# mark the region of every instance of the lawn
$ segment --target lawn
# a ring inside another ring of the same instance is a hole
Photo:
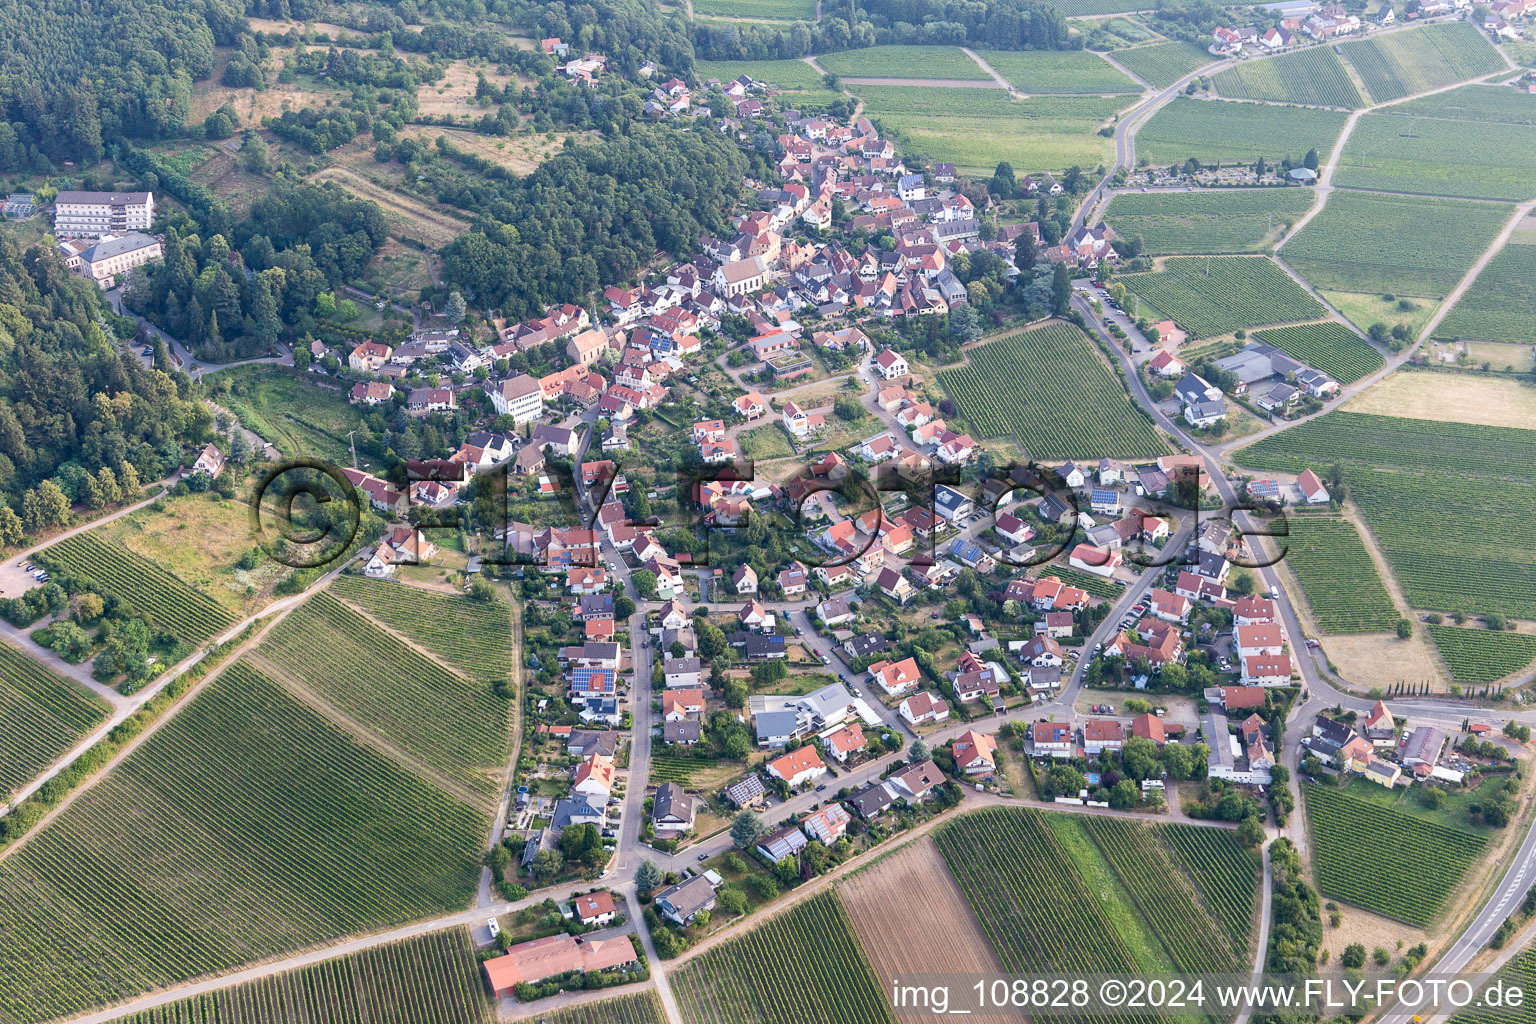
[[[1195,44],[1183,41],[1167,41],[1112,52],[1114,59],[1133,73],[1158,88],[1166,88],[1185,76],[1216,61],[1211,55]]]
[[[1163,271],[1119,276],[1126,287],[1195,337],[1210,337],[1260,325],[1316,319],[1325,315],[1326,309],[1303,290],[1270,259],[1263,257],[1185,257],[1167,259]]]
[[[271,443],[285,456],[329,459],[338,464],[351,465],[347,432],[362,426],[362,414],[348,402],[339,388],[324,387],[305,377],[272,366],[250,365],[207,375],[203,381],[212,388],[212,399],[239,417],[244,426]],[[222,392],[222,383],[228,380],[230,391]]]
[[[1270,188],[1179,192],[1122,193],[1115,196],[1104,217],[1122,238],[1142,237],[1144,251],[1154,255],[1177,254],[1208,254],[1253,252],[1271,243],[1309,208],[1316,198],[1311,190],[1298,188]]]
[[[1262,158],[1275,165],[1288,156],[1298,166],[1311,148],[1324,158],[1338,139],[1348,115],[1339,111],[1180,98],[1162,108],[1139,129],[1136,139],[1136,155],[1156,166],[1180,165],[1192,157],[1204,164],[1253,163]]]
[[[1124,458],[1148,458],[1167,453],[1166,445],[1151,423],[1134,408],[1118,375],[1107,366],[1086,335],[1071,324],[1055,321],[969,349],[970,362],[961,368],[939,371],[939,381],[981,438],[1012,438],[1035,459],[1085,458],[1108,455]]]
[[[1470,339],[1530,345],[1532,340],[1531,323],[1532,310],[1536,310],[1536,244],[1523,244],[1517,241],[1525,237],[1536,243],[1536,238],[1517,232],[1508,244],[1487,263],[1469,288],[1436,328],[1435,337],[1451,339]]]
[[[882,45],[827,54],[817,57],[818,64],[829,72],[843,77],[954,80],[990,82],[991,78],[981,66],[956,46],[904,45]]]
[[[823,88],[823,77],[809,65],[799,60],[764,60],[760,61],[696,61],[695,72],[701,80],[717,79],[724,83],[745,74],[756,81],[777,85],[780,89],[800,90],[819,90]]]
[[[999,161],[1009,161],[1017,173],[1048,171],[1057,174],[1074,165],[1090,169],[1112,157],[1113,140],[1095,134],[1100,125],[1107,125],[1134,97],[1036,97],[1013,101],[1002,89],[928,88],[865,85],[853,88],[865,101],[865,113],[886,128],[893,129],[909,140],[902,150],[909,160],[920,153],[933,160],[954,162],[962,172],[991,174]]]
[[[1257,340],[1276,346],[1295,358],[1323,371],[1342,383],[1349,384],[1380,369],[1386,361],[1379,351],[1344,325],[1334,322],[1326,322],[1265,330],[1254,335]]]
[[[1213,76],[1213,83],[1219,95],[1225,98],[1263,100],[1354,109],[1365,104],[1343,63],[1329,47],[1313,47],[1264,59],[1245,60]]]
[[[1487,247],[1508,220],[1512,208],[1503,204],[1445,199],[1429,199],[1339,190],[1330,195],[1322,211],[1287,241],[1282,252],[1286,262],[1320,288],[1438,298],[1447,294]]]
[[[1381,577],[1354,524],[1338,516],[1297,515],[1288,520],[1289,537],[1282,542],[1286,548],[1285,562],[1301,582],[1320,630],[1328,635],[1390,631],[1401,616],[1386,589]]]
[[[1456,683],[1472,684],[1489,683],[1525,669],[1536,657],[1536,637],[1530,634],[1455,627],[1448,625],[1429,625],[1429,633]]]
[[[743,455],[748,458],[759,460],[766,460],[793,456],[794,450],[789,438],[776,423],[742,432],[738,437]]]
[[[711,17],[725,19],[732,18],[813,22],[816,15],[816,0],[696,0],[693,6],[695,16],[700,18]]]
[[[56,674],[5,642],[0,642],[0,799],[33,779],[39,772],[64,753],[89,730],[106,719],[110,709],[105,702],[70,679]]]
[[[1434,921],[1464,874],[1482,853],[1486,842],[1482,836],[1463,829],[1444,826],[1414,814],[1386,808],[1347,795],[1331,786],[1308,784],[1303,787],[1309,830],[1315,846],[1315,869],[1321,894],[1422,928]]]
[[[1392,295],[1390,299],[1382,294],[1348,292],[1329,289],[1319,289],[1326,301],[1342,314],[1348,321],[1363,331],[1369,330],[1372,325],[1379,322],[1390,328],[1401,325],[1408,329],[1410,338],[1416,338],[1439,306],[1437,301],[1414,298],[1402,298]]]
[[[1496,50],[1474,25],[1462,23],[1428,25],[1413,30],[1388,33],[1342,44],[1345,57],[1355,67],[1375,103],[1411,95],[1500,70],[1505,64]]]
[[[0,1017],[25,1024],[62,1017],[191,978],[219,973],[305,947],[464,908],[474,898],[487,819],[352,738],[278,686],[239,663],[228,668],[184,709],[0,866],[0,928],[8,969],[0,987]]]
[[[1011,51],[983,50],[977,52],[989,65],[1022,92],[1033,94],[1064,93],[1135,93],[1141,91],[1141,86],[1100,57],[1087,50],[1059,50]]]
[[[1334,181],[1343,187],[1471,198],[1523,200],[1536,197],[1536,124],[1475,120],[1453,120],[1440,115],[1432,117],[1405,117],[1396,112],[1363,115],[1347,140]]]

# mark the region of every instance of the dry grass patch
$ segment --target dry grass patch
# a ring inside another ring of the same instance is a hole
[[[1370,952],[1379,946],[1388,950],[1395,960],[1405,951],[1423,942],[1434,944],[1426,931],[1396,920],[1366,911],[1354,906],[1339,903],[1340,925],[1336,928],[1329,926],[1329,910],[1323,909],[1324,931],[1321,948],[1329,953],[1328,963],[1334,964],[1349,945],[1359,943]],[[1326,897],[1322,897],[1325,905],[1330,902]]]
[[[279,117],[286,109],[298,110],[348,95],[341,90],[305,79],[291,83],[275,83],[260,91],[250,88],[232,88],[218,84],[233,51],[221,48],[216,54],[214,70],[207,81],[197,83],[192,93],[188,123],[199,123],[227,102],[239,117],[242,127],[259,126],[263,117]]]
[[[474,67],[467,60],[455,60],[447,68],[444,77],[433,83],[420,85],[417,91],[418,108],[421,115],[431,117],[447,116],[477,118],[493,108],[476,106],[475,95],[478,75],[483,73],[489,83],[501,89],[514,80],[526,85],[533,80],[513,75],[498,74],[492,66],[482,63]]]
[[[878,979],[884,984],[921,964],[924,972],[968,975],[1001,974],[1003,969],[982,932],[964,896],[931,839],[924,837],[847,878],[837,889]],[[972,1017],[979,1024],[1003,1024],[1016,1018],[1001,1015]],[[896,1014],[901,1021],[932,1019],[930,1010]]]
[[[314,182],[334,181],[359,198],[370,200],[378,204],[392,223],[392,234],[413,238],[439,249],[468,229],[469,223],[429,205],[424,201],[384,187],[345,167],[332,166],[320,170],[309,179]]]
[[[1348,411],[1416,419],[1529,429],[1536,423],[1536,387],[1509,379],[1451,372],[1401,372],[1391,375],[1348,402],[1345,407]]]
[[[1358,685],[1387,688],[1397,683],[1404,683],[1410,686],[1428,683],[1435,692],[1448,692],[1448,685],[1440,659],[1420,627],[1409,640],[1399,640],[1395,634],[1369,634],[1319,637],[1326,655],[1341,677]]]
[[[556,135],[530,135],[507,138],[488,136],[466,130],[445,128],[429,125],[413,125],[406,128],[401,134],[433,143],[440,136],[445,137],[456,148],[497,164],[518,175],[531,173],[543,162],[560,151],[568,138],[580,142],[592,137],[592,133],[568,133]]]

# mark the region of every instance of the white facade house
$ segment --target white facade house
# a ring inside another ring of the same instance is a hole
[[[132,232],[148,232],[152,226],[154,213],[154,198],[151,192],[120,193],[64,191],[56,195],[54,229],[56,237],[90,237],[119,236]]]
[[[497,415],[511,415],[516,423],[521,424],[537,417],[543,411],[543,392],[538,380],[526,374],[522,374],[495,385],[488,384],[485,390]]]

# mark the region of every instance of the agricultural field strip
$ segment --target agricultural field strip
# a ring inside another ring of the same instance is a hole
[[[1356,69],[1376,104],[1431,90],[1492,73],[1506,67],[1504,60],[1476,27],[1466,23],[1424,25],[1416,29],[1382,34],[1366,39],[1341,43],[1342,54]]]
[[[1300,288],[1279,266],[1266,257],[1185,257],[1168,259],[1162,271],[1124,275],[1119,278],[1127,288],[1196,337],[1209,337],[1259,325],[1314,320],[1327,315],[1326,308]]]
[[[828,72],[847,78],[921,79],[961,81],[995,84],[986,70],[957,46],[881,46],[847,50],[819,56],[816,62]]]
[[[1331,322],[1255,331],[1254,337],[1259,341],[1274,345],[1299,360],[1326,373],[1343,384],[1350,384],[1382,368],[1386,360],[1381,353],[1344,324]]]
[[[500,602],[481,603],[466,597],[441,595],[415,587],[342,575],[329,586],[328,592],[372,615],[390,628],[415,641],[454,666],[466,669],[475,679],[486,682],[509,678],[512,666],[510,607]]]
[[[1531,311],[1536,308],[1536,244],[1520,244],[1511,239],[1482,269],[1472,284],[1434,330],[1435,337],[1449,339],[1469,339],[1529,344],[1531,340],[1530,323]]]
[[[1021,92],[1028,94],[1117,94],[1140,93],[1142,87],[1115,67],[1088,50],[1052,50],[1012,51],[978,50],[979,56]]]
[[[1285,102],[1348,109],[1363,107],[1365,102],[1337,54],[1327,47],[1312,47],[1271,57],[1242,61],[1216,74],[1212,80],[1218,94],[1224,98]]]
[[[1154,255],[1215,255],[1256,251],[1277,228],[1299,218],[1312,206],[1313,196],[1307,189],[1258,188],[1184,192],[1116,192],[1103,216],[1122,238],[1142,237],[1144,252]]]
[[[1133,73],[1160,89],[1170,86],[1186,75],[1217,60],[1194,44],[1179,40],[1172,40],[1113,51],[1114,59]]]
[[[1205,163],[1252,163],[1261,158],[1275,165],[1288,156],[1298,166],[1310,148],[1321,154],[1329,153],[1342,133],[1349,115],[1340,110],[1225,101],[1208,101],[1179,97],[1163,106],[1141,125],[1136,134],[1136,156],[1158,166],[1183,165],[1191,156]]]
[[[234,617],[213,599],[193,589],[155,564],[118,545],[109,544],[88,533],[80,533],[48,548],[38,556],[41,561],[57,566],[70,575],[105,594],[115,595],[148,617],[153,623],[187,644],[199,644],[235,623]]]
[[[1171,859],[1189,875],[1231,939],[1235,952],[1245,957],[1252,944],[1258,889],[1263,870],[1257,855],[1243,847],[1231,831],[1178,823],[1158,823],[1153,829]]]
[[[1383,580],[1353,523],[1341,517],[1295,516],[1288,521],[1290,533],[1285,542],[1286,562],[1302,584],[1320,630],[1329,635],[1391,631],[1401,615],[1385,587]]]
[[[1475,120],[1460,121],[1441,117],[1405,117],[1388,107],[1381,113],[1369,113],[1361,118],[1350,135],[1334,175],[1334,183],[1343,188],[1472,199],[1525,200],[1536,197],[1536,126]]]
[[[514,1024],[668,1024],[665,1012],[655,991],[647,990],[622,995],[609,999],[544,1011],[534,1016],[519,1018]]]
[[[482,813],[452,800],[340,732],[277,686],[237,661],[113,771],[0,866],[0,949],[10,969],[0,978],[0,1014],[30,1024],[203,975],[221,972],[306,945],[462,908],[474,893],[486,821]],[[155,866],[153,871],[101,871],[101,864]],[[77,955],[82,941],[96,950],[88,962]]]
[[[1068,323],[1054,322],[1006,336],[969,350],[970,363],[957,369],[939,371],[939,381],[983,438],[1013,438],[1035,458],[1089,457],[1097,453],[1132,458],[1166,454],[1166,446],[1151,423],[1138,412],[1118,375],[1109,369],[1084,333]]]
[[[1468,868],[1477,861],[1486,846],[1483,836],[1350,797],[1329,786],[1310,784],[1303,786],[1309,830],[1314,842],[1314,860],[1320,893],[1421,928],[1433,922]]]
[[[5,641],[0,641],[0,798],[31,781],[84,734],[107,718],[112,709],[100,697],[62,676],[52,672]]]
[[[1536,660],[1536,635],[1431,624],[1428,629],[1436,648],[1450,671],[1452,679],[1459,683],[1490,683],[1523,670]]]

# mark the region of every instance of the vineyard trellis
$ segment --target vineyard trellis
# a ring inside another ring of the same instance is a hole
[[[1211,80],[1219,96],[1224,98],[1266,100],[1353,109],[1365,104],[1339,57],[1328,47],[1313,47],[1264,59],[1244,61],[1218,73]]]
[[[1421,928],[1433,922],[1468,868],[1481,856],[1486,844],[1483,836],[1348,796],[1329,785],[1306,784],[1303,789],[1320,893]]]
[[[65,678],[55,674],[4,642],[0,642],[0,798],[26,783],[68,749],[80,737],[107,717],[110,708],[102,699]]]
[[[1176,823],[1159,823],[1154,830],[1173,860],[1187,872],[1216,914],[1239,952],[1246,953],[1251,944],[1261,866],[1257,854],[1243,847],[1233,831]]]
[[[1382,632],[1391,631],[1401,616],[1354,524],[1342,517],[1305,515],[1289,518],[1285,562],[1302,584],[1321,632],[1332,634]]]
[[[1306,364],[1322,371],[1344,384],[1349,384],[1385,366],[1385,356],[1341,323],[1329,322],[1268,329],[1254,334],[1256,340],[1273,345]]]
[[[1429,625],[1429,632],[1454,681],[1461,683],[1488,683],[1520,671],[1536,660],[1536,635],[1456,627],[1447,625]]]
[[[523,1018],[514,1024],[666,1024],[666,1015],[654,990],[647,990],[598,1001],[542,1012],[533,1017]]]
[[[1168,259],[1162,271],[1125,275],[1119,278],[1128,289],[1196,337],[1208,337],[1258,325],[1318,319],[1327,312],[1268,257],[1186,257]]]
[[[512,658],[510,607],[502,602],[480,602],[467,597],[442,595],[392,581],[373,581],[350,575],[341,575],[330,585],[330,591],[446,660],[467,670],[475,679],[488,683],[510,678]]]

